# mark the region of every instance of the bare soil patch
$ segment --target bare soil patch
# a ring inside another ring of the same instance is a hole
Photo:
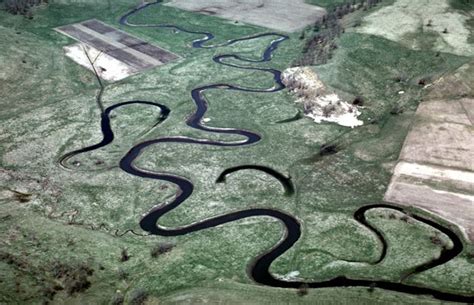
[[[421,104],[417,112],[416,121],[406,140],[397,165],[390,185],[385,195],[385,201],[423,208],[436,214],[460,226],[470,240],[474,242],[474,162],[472,158],[474,151],[474,127],[472,114],[474,109],[474,99],[462,99],[452,101],[444,100],[432,101]]]
[[[300,30],[313,23],[318,19],[325,15],[326,11],[322,8],[308,4],[301,0],[288,1],[284,0],[196,0],[192,1],[184,0],[173,0],[166,4],[172,6],[182,9],[209,15],[213,15],[227,19],[233,20],[256,25],[280,31],[289,32]]]

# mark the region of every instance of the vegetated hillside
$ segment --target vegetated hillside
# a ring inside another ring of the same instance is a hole
[[[174,185],[135,178],[119,170],[116,165],[130,147],[138,142],[170,135],[182,135],[231,141],[240,139],[190,130],[183,120],[196,109],[190,98],[190,90],[203,84],[230,83],[248,87],[269,88],[275,83],[268,74],[242,70],[215,64],[211,57],[218,54],[236,53],[257,60],[272,38],[237,43],[231,46],[212,50],[195,50],[190,45],[197,36],[165,29],[123,28],[147,41],[160,45],[182,56],[182,60],[106,86],[103,100],[106,106],[129,100],[145,100],[163,103],[171,109],[169,119],[152,129],[160,113],[140,106],[125,108],[113,113],[112,126],[117,137],[111,146],[79,157],[77,171],[64,171],[56,162],[65,153],[100,141],[100,113],[94,99],[98,88],[93,74],[65,58],[61,48],[73,41],[53,31],[54,27],[96,17],[118,27],[116,20],[134,5],[130,1],[91,3],[58,0],[36,10],[33,20],[0,12],[0,64],[0,142],[0,243],[0,303],[108,303],[161,302],[165,304],[212,302],[232,300],[237,304],[280,302],[299,303],[331,302],[439,304],[428,297],[419,297],[367,288],[310,290],[305,297],[298,296],[296,291],[256,286],[246,273],[249,262],[279,241],[283,232],[279,223],[265,218],[250,219],[181,237],[134,236],[129,230],[142,234],[138,224],[141,215],[154,205],[170,200],[176,191]],[[363,118],[367,125],[353,130],[330,124],[315,124],[311,120],[301,119],[279,124],[297,113],[289,93],[261,94],[217,90],[205,93],[210,107],[206,117],[210,126],[231,127],[257,131],[263,135],[263,141],[248,148],[222,149],[170,144],[152,147],[141,156],[137,166],[184,175],[195,183],[196,189],[192,198],[162,220],[160,224],[174,227],[229,212],[254,207],[275,208],[292,214],[304,224],[304,238],[272,266],[272,271],[283,276],[299,271],[299,276],[308,279],[328,279],[345,273],[357,277],[392,278],[440,253],[437,231],[403,216],[382,210],[369,214],[370,221],[386,234],[395,255],[388,258],[383,268],[370,268],[362,262],[378,259],[381,247],[373,234],[354,221],[353,211],[366,204],[381,201],[417,104],[425,92],[419,80],[429,81],[456,69],[471,59],[442,52],[410,49],[384,38],[346,31],[337,38],[333,58],[314,68],[323,81],[350,100],[360,94],[364,99]],[[135,23],[177,23],[186,28],[214,32],[216,39],[211,44],[266,31],[262,28],[232,24],[225,20],[154,5],[147,11],[132,18]],[[426,278],[417,279],[418,284],[441,289],[451,285],[450,292],[472,294],[471,279],[465,275],[473,267],[472,248],[467,247],[462,256]],[[269,176],[255,171],[240,172],[227,178],[225,183],[216,184],[215,180],[224,169],[241,164],[263,164],[292,177],[298,191],[295,197],[284,196],[280,185]],[[261,64],[283,70],[300,54],[304,44],[297,33],[276,51],[271,62]],[[160,252],[168,244],[174,245],[170,251]],[[361,262],[357,267],[343,260]]]
[[[397,0],[390,6],[383,7],[377,11],[370,14],[362,19],[362,24],[356,31],[363,33],[381,36],[416,50],[427,50],[429,49],[442,52],[447,52],[463,56],[474,56],[474,46],[468,42],[473,29],[469,27],[469,20],[473,17],[472,12],[454,9],[448,0],[433,2],[422,0],[417,2],[402,0]],[[398,21],[403,19],[403,24]]]

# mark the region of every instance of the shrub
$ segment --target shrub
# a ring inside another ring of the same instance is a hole
[[[334,105],[330,104],[328,105],[326,105],[323,109],[323,116],[325,117],[329,117],[333,111],[334,112],[336,109],[336,107]]]
[[[364,101],[363,97],[360,96],[356,96],[352,102],[352,104],[358,106],[362,106],[364,105]]]
[[[466,255],[467,255],[467,258],[470,262],[471,260],[473,264],[474,262],[474,250],[470,251],[468,251]]]
[[[297,292],[298,296],[304,296],[308,294],[309,285],[305,283],[304,283],[298,288]]]
[[[31,17],[31,13],[30,9],[34,6],[38,5],[42,3],[47,3],[47,0],[5,0],[4,2],[4,6],[6,10],[10,13],[15,14],[25,15]]]
[[[144,303],[148,297],[148,293],[143,289],[141,288],[139,288],[132,291],[129,299],[130,299],[129,305],[140,305],[144,304]]]
[[[425,78],[423,78],[418,81],[418,85],[423,86],[425,86],[427,84],[428,80]]]
[[[66,279],[64,283],[65,284],[65,288],[68,294],[71,295],[82,292],[86,290],[91,286],[91,282],[88,280],[87,276],[88,275],[83,272],[79,272],[73,276]]]
[[[52,266],[50,271],[54,278],[61,280],[65,290],[70,295],[82,292],[88,289],[91,285],[91,283],[88,279],[88,277],[93,275],[94,269],[84,264],[76,265],[72,265],[66,264],[59,262],[54,262]]]
[[[319,152],[319,156],[324,156],[336,154],[339,150],[338,146],[334,144],[324,144],[326,145],[322,145]]]
[[[401,105],[397,104],[390,110],[390,114],[393,115],[398,115],[403,113],[404,112],[404,108]]]
[[[155,258],[162,254],[169,252],[173,249],[174,245],[173,244],[165,243],[161,243],[151,249],[151,257]]]
[[[124,304],[124,300],[125,302],[123,295],[122,295],[118,293],[117,293],[112,297],[111,304],[114,305],[120,305]]]
[[[122,262],[128,261],[130,259],[130,255],[128,254],[127,249],[124,248],[123,250],[122,248],[120,260]]]

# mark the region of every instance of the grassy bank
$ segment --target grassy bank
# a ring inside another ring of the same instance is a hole
[[[165,29],[129,28],[122,29],[183,56],[180,60],[106,86],[103,98],[105,106],[129,100],[146,100],[166,104],[172,111],[167,121],[152,129],[159,112],[142,106],[130,106],[115,111],[112,125],[117,137],[111,146],[76,157],[81,164],[75,171],[64,171],[56,162],[63,153],[100,141],[100,114],[94,99],[98,87],[92,74],[63,56],[62,47],[73,41],[53,31],[54,27],[95,17],[118,27],[117,18],[133,6],[131,1],[121,1],[112,5],[53,1],[49,6],[36,8],[33,20],[0,12],[0,63],[0,142],[0,204],[1,270],[0,303],[38,303],[52,298],[55,303],[108,303],[122,296],[128,302],[145,290],[151,303],[177,304],[181,301],[196,305],[201,300],[247,302],[249,293],[256,303],[283,301],[292,303],[331,300],[336,303],[353,302],[379,304],[391,303],[438,304],[430,299],[363,289],[328,289],[311,291],[306,297],[299,297],[296,292],[255,286],[245,272],[253,259],[278,241],[283,233],[282,226],[269,218],[254,218],[178,238],[125,236],[116,238],[113,232],[123,233],[130,229],[140,232],[138,220],[152,205],[171,200],[175,186],[163,182],[143,180],[126,174],[117,168],[118,161],[133,145],[148,139],[172,135],[232,140],[237,138],[200,132],[186,126],[183,121],[194,109],[189,90],[201,85],[220,82],[267,89],[273,85],[270,74],[251,72],[218,65],[210,59],[217,54],[236,53],[257,59],[272,39],[265,38],[216,49],[191,49],[191,42],[198,37]],[[268,94],[214,90],[204,94],[209,103],[208,126],[244,128],[262,134],[263,140],[257,145],[232,149],[172,144],[149,147],[137,162],[143,168],[174,173],[190,178],[196,186],[193,196],[161,221],[166,226],[184,225],[216,215],[253,207],[273,207],[294,215],[303,223],[303,238],[271,268],[281,275],[297,270],[304,279],[325,279],[344,274],[359,277],[396,279],[398,274],[439,254],[439,246],[429,242],[434,230],[414,221],[408,225],[380,210],[370,215],[370,222],[385,233],[391,248],[388,260],[376,268],[363,263],[377,258],[381,247],[372,234],[353,220],[352,213],[361,206],[381,201],[418,102],[424,97],[424,88],[417,83],[423,78],[430,80],[455,70],[467,62],[469,58],[426,50],[416,51],[380,37],[348,32],[340,37],[334,57],[328,64],[314,68],[325,83],[349,100],[358,95],[364,97],[363,119],[367,124],[360,128],[349,129],[330,124],[317,125],[307,118],[284,124],[276,123],[297,114],[292,95],[284,91]],[[130,19],[135,23],[176,23],[185,28],[214,32],[215,43],[266,31],[262,28],[234,24],[221,19],[177,10],[170,7],[155,6]],[[462,293],[474,293],[469,277],[464,274],[474,269],[466,251],[459,259],[412,280],[427,286]],[[260,172],[244,171],[230,175],[224,185],[214,181],[224,169],[243,164],[256,164],[268,166],[292,177],[297,189],[295,197],[285,197],[278,181]],[[296,33],[275,52],[272,62],[257,65],[285,70],[299,53],[303,43]],[[164,242],[176,244],[171,252],[151,258],[151,249]],[[327,143],[335,145],[337,153],[321,157],[319,148]],[[123,249],[127,249],[128,260],[123,261]],[[358,261],[362,264],[348,264],[345,260]],[[30,195],[23,199],[15,191]],[[445,277],[446,273],[452,274],[457,280]]]

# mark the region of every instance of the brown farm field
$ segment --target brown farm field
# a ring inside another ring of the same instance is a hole
[[[168,5],[195,12],[256,25],[263,27],[285,32],[294,32],[314,23],[319,18],[325,14],[325,9],[312,5],[306,4],[304,0],[294,0],[290,1],[282,0],[269,0],[249,1],[227,0],[220,1],[214,0],[195,0],[191,1],[185,0],[173,0],[166,4]]]

